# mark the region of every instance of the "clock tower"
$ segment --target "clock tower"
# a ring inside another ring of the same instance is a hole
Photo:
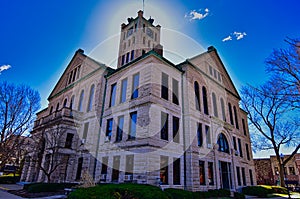
[[[160,34],[161,26],[159,25],[153,26],[154,19],[150,18],[146,20],[143,16],[143,11],[139,10],[137,18],[131,18],[133,17],[127,19],[128,23],[127,24],[123,23],[121,26],[121,31],[119,47],[118,62],[117,68],[119,68],[128,63],[141,56],[149,51],[153,49],[160,49],[160,53],[162,54],[162,47],[160,44]]]

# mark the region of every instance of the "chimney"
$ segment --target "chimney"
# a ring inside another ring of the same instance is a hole
[[[163,46],[159,44],[155,46],[153,50],[158,54],[161,56],[163,56]]]

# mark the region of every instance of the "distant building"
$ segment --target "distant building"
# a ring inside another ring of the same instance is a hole
[[[270,156],[270,158],[256,159],[254,159],[255,167],[256,174],[257,184],[263,184],[274,185],[279,183],[279,166],[275,156]],[[298,153],[286,164],[284,168],[284,172],[286,176],[286,183],[292,185],[300,185],[300,154]],[[288,155],[283,157],[285,158],[284,159],[290,156]]]
[[[121,31],[117,69],[113,69],[90,58],[81,50],[77,51],[48,98],[49,104],[47,108],[39,112],[32,133],[33,137],[43,133],[51,132],[58,128],[63,130],[59,144],[63,148],[59,150],[61,161],[65,163],[56,170],[52,177],[53,181],[62,182],[69,182],[80,181],[84,172],[88,172],[96,182],[105,183],[116,182],[120,183],[127,182],[150,184],[163,187],[184,188],[195,191],[221,188],[235,190],[245,186],[256,184],[255,172],[247,120],[247,114],[239,107],[240,97],[215,48],[210,46],[207,51],[177,65],[163,57],[163,48],[160,44],[160,25],[153,26],[154,20],[143,18],[143,12],[139,10],[137,18],[128,18],[128,24],[121,24]],[[37,165],[38,161],[48,165],[52,155],[44,152],[39,160],[34,153],[29,156],[21,178],[25,181],[46,181],[45,176]]]

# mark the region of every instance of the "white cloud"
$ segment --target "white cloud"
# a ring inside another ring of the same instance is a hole
[[[190,18],[190,20],[201,20],[208,16],[209,12],[209,10],[210,9],[206,8],[205,7],[204,12],[201,13],[201,10],[198,12],[195,10],[190,11],[190,13],[185,15],[186,18]]]
[[[7,70],[12,67],[9,65],[4,65],[0,66],[0,75],[2,71]]]
[[[233,34],[235,35],[237,40],[239,40],[243,38],[244,38],[244,36],[248,35],[244,32],[234,32]]]
[[[231,34],[222,40],[223,42],[230,41],[232,40],[232,36],[233,36],[237,39],[235,40],[239,40],[242,39],[247,35],[246,32],[238,32],[234,31],[236,32],[230,33]]]
[[[224,42],[232,40],[232,38],[229,34],[229,36],[223,39],[222,41]]]

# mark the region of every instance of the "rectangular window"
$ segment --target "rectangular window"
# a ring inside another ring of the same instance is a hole
[[[180,185],[180,158],[176,159],[174,159],[173,166],[173,185]]]
[[[168,184],[168,157],[166,156],[161,156],[160,159],[160,182],[163,184]]]
[[[246,142],[245,146],[246,150],[247,160],[251,160],[250,159],[249,146]]]
[[[130,60],[129,61],[130,55],[129,51],[127,54],[126,52],[126,62],[127,64]]]
[[[200,185],[205,185],[206,184],[205,181],[205,165],[204,167],[205,163],[204,161],[199,161],[199,175]]]
[[[87,137],[89,125],[89,122],[86,122],[84,125],[84,127],[82,139],[85,140]]]
[[[132,90],[132,94],[131,99],[133,99],[137,98],[139,93],[138,94],[139,80],[139,73],[138,73],[134,75],[133,75]]]
[[[253,182],[253,176],[252,171],[253,170],[249,169],[250,183],[253,187],[254,183]]]
[[[134,158],[134,155],[127,155],[126,158],[126,166],[125,175],[133,175]]]
[[[294,167],[289,167],[289,175],[295,175],[295,171]]]
[[[247,132],[246,128],[245,121],[243,118],[242,120],[243,132],[245,136],[247,136]]]
[[[129,140],[137,138],[136,137],[136,128],[137,116],[137,112],[132,112],[131,114],[130,112],[130,117],[131,121],[130,124],[130,128],[128,138]]]
[[[110,102],[109,107],[111,107],[115,105],[116,91],[116,83],[111,85],[111,89]]]
[[[237,176],[238,186],[241,186],[241,178],[240,171],[240,167],[236,167],[237,172]]]
[[[121,65],[124,65],[125,63],[125,55],[122,55],[121,61]]]
[[[203,143],[203,137],[202,128],[202,124],[201,123],[197,123],[197,136],[198,146],[201,147]]]
[[[213,166],[213,162],[208,162],[208,179],[209,185],[214,185],[214,177]]]
[[[161,98],[166,99],[164,100],[168,100],[168,89],[169,91],[168,84],[168,75],[164,73],[162,73],[161,88]]]
[[[174,116],[173,117],[173,141],[177,143],[181,142],[180,141],[179,130],[179,120],[180,122],[179,118],[178,118]]]
[[[178,85],[178,81],[174,79],[172,79],[172,92],[173,90],[172,95],[172,102],[175,104],[179,105],[179,99],[178,101],[179,94]]]
[[[70,133],[67,133],[66,141],[65,144],[65,148],[71,148],[72,147],[72,143],[74,134]]]
[[[207,148],[211,148],[211,142],[210,127],[209,126],[205,126],[206,137],[207,147]]]
[[[132,50],[131,53],[131,62],[134,58],[134,50]]]
[[[115,156],[113,157],[113,161],[112,176],[112,182],[118,182],[119,178],[119,174],[120,160],[120,156]]]
[[[111,140],[112,132],[113,123],[113,119],[108,119],[107,122],[106,132],[106,136],[105,141],[107,141]]]
[[[126,101],[126,97],[127,83],[127,79],[123,79],[125,80],[122,80],[121,85],[121,92],[120,99],[120,103],[124,103]]]
[[[163,112],[161,112],[161,139],[166,140],[168,140],[168,114]]]
[[[123,133],[124,123],[124,116],[120,116],[119,118],[118,116],[118,123],[116,137],[116,142],[118,142],[122,140]]]
[[[237,150],[237,148],[236,137],[233,137],[233,142],[234,150],[238,151]],[[237,155],[237,153],[234,154]]]
[[[238,138],[238,144],[240,157],[243,157],[243,153],[242,148],[241,139]]]
[[[107,174],[108,162],[108,157],[102,157],[102,163],[101,170],[101,174]]]
[[[211,76],[213,76],[213,71],[212,66],[209,66],[209,71]]]
[[[242,168],[242,174],[243,186],[246,186],[246,179],[245,172],[245,168],[242,167],[241,170]]]

